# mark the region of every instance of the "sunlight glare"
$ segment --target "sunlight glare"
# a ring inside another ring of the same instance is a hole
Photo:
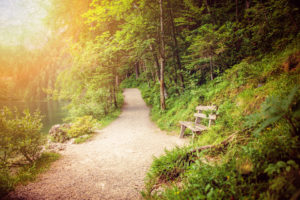
[[[0,45],[15,46],[21,45],[26,47],[30,49],[40,47],[44,44],[47,39],[47,35],[49,35],[49,31],[44,24],[44,19],[47,14],[46,6],[48,1],[42,0],[0,0]]]

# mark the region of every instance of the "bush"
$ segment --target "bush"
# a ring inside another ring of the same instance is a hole
[[[12,177],[10,175],[8,168],[1,167],[0,170],[0,197],[4,196],[6,194],[13,189],[15,183],[15,179]]]
[[[13,190],[16,185],[22,183],[20,184],[24,184],[30,181],[34,181],[36,179],[37,175],[45,171],[50,167],[51,163],[59,159],[60,155],[56,153],[49,153],[43,152],[40,157],[32,163],[20,166],[19,167],[12,170],[11,169],[7,167],[3,168],[0,168],[0,199],[12,190]],[[14,173],[10,172],[14,170]]]
[[[17,160],[18,161],[24,160],[31,163],[38,158],[42,149],[43,140],[42,135],[40,131],[42,127],[41,118],[39,112],[35,112],[32,116],[28,110],[23,112],[23,115],[20,115],[17,110],[12,111],[6,108],[0,110],[0,165],[5,167],[13,163],[11,162],[16,162],[16,158],[22,158]]]
[[[70,139],[70,138],[67,133],[67,131],[71,126],[71,124],[64,124],[66,123],[59,125],[60,124],[56,125],[55,125],[50,129],[49,133],[51,137],[52,140],[56,142],[64,142]]]
[[[96,126],[98,125],[97,120],[93,119],[93,117],[91,116],[84,116],[82,117],[77,117],[74,122],[75,123],[72,123],[71,127],[66,130],[67,134],[70,138],[75,138],[84,135],[88,135],[93,133]]]
[[[42,135],[40,131],[42,127],[41,118],[39,112],[35,112],[32,116],[27,109],[21,115],[16,109],[12,111],[6,107],[0,110],[0,197],[12,190],[20,178],[16,175],[12,175],[11,171],[12,167],[29,165],[32,166],[40,156],[41,154],[43,139]],[[17,168],[14,168],[15,173]]]
[[[69,124],[65,123],[60,125],[56,125],[51,128],[49,132],[53,141],[58,142],[65,142],[70,139],[72,138],[76,138],[79,140],[75,143],[80,143],[82,142],[77,142],[81,139],[77,138],[84,135],[89,135],[93,133],[95,129],[95,128],[99,126],[98,122],[91,116],[82,116],[84,117],[79,117],[75,118],[74,122]]]
[[[135,88],[139,86],[140,82],[137,80],[136,79],[135,74],[132,75],[128,78],[123,81],[122,82],[120,86],[120,88]]]
[[[123,97],[121,92],[122,91],[118,89],[115,93],[116,99],[116,105],[114,104],[113,99],[113,95],[111,94],[109,89],[104,89],[99,88],[96,92],[91,89],[86,91],[84,96],[80,96],[75,98],[71,100],[69,104],[65,107],[68,111],[68,117],[65,119],[68,121],[73,121],[77,119],[78,117],[87,116],[91,116],[96,119],[100,119],[103,118],[121,107],[123,102]]]

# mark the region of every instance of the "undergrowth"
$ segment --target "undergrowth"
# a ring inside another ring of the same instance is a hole
[[[106,127],[107,126],[119,116],[121,112],[121,111],[120,107],[113,112],[107,115],[100,120],[99,120],[98,124],[100,125],[96,128],[102,129]],[[75,137],[74,143],[76,144],[80,144],[90,140],[93,138],[94,134],[90,134],[86,135],[83,135],[76,138]]]
[[[285,199],[296,198],[300,187],[299,165],[300,161],[299,130],[300,108],[299,77],[300,63],[295,64],[291,67],[286,67],[291,57],[296,57],[299,61],[299,47],[295,46],[280,53],[266,55],[261,60],[253,62],[245,60],[229,69],[221,76],[198,87],[194,86],[187,88],[181,93],[172,92],[172,86],[167,86],[169,95],[166,101],[167,107],[166,111],[161,111],[159,105],[159,83],[144,83],[132,77],[123,83],[123,87],[138,86],[146,103],[151,106],[151,117],[161,129],[179,132],[179,120],[194,121],[193,114],[197,105],[216,105],[218,109],[215,124],[207,131],[198,136],[193,143],[183,148],[176,148],[162,156],[154,159],[146,179],[146,188],[142,193],[145,199]],[[223,141],[231,135],[235,135],[235,139],[227,146],[218,146]],[[218,145],[217,147],[198,152],[192,150],[205,145]]]
[[[48,170],[52,163],[60,158],[60,154],[56,153],[54,153],[44,152],[36,161],[31,164],[29,164],[17,167],[14,170],[14,172],[10,172],[10,170],[3,168],[0,169],[0,198],[4,196],[9,192],[13,190],[17,185],[22,184],[26,184],[31,181],[34,181],[37,177],[40,174]]]

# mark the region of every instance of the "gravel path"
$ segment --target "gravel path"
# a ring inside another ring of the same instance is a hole
[[[15,192],[11,193],[9,198],[14,199],[32,199],[36,200],[51,199],[76,199],[85,200],[89,199],[110,200],[132,200],[141,198],[140,192],[144,186],[143,182],[147,171],[153,159],[153,155],[157,156],[163,154],[165,148],[169,149],[177,145],[184,145],[185,141],[175,136],[170,136],[163,133],[149,120],[149,110],[144,102],[138,89],[126,89],[124,92],[125,100],[122,114],[112,123],[95,136],[93,140],[82,144],[68,146],[66,150],[62,152],[62,158],[54,163],[49,171],[39,177],[37,181],[24,186],[18,187]]]

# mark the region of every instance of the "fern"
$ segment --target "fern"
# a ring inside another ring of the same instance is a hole
[[[300,116],[300,108],[299,97],[297,94],[299,87],[294,87],[291,91],[288,96],[284,97],[278,96],[272,96],[268,97],[264,103],[262,104],[261,111],[258,113],[253,114],[247,117],[246,127],[251,128],[256,128],[253,135],[257,135],[261,132],[266,128],[272,125],[281,119],[285,119],[291,127],[291,132],[293,136],[297,135],[299,131],[299,123],[298,123]]]

